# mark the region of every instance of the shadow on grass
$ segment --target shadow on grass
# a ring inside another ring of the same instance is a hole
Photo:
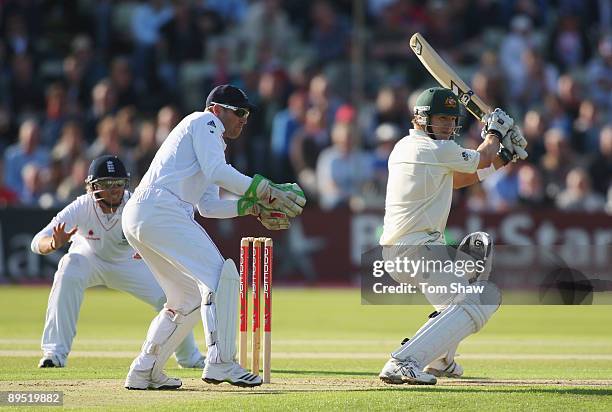
[[[459,394],[466,393],[480,393],[484,392],[492,394],[509,394],[527,392],[531,394],[562,395],[603,396],[608,396],[612,395],[612,389],[580,388],[545,388],[531,387],[501,388],[494,386],[468,387],[451,387],[447,386],[439,387],[430,387],[414,385],[399,385],[396,387],[383,387],[356,389],[338,389],[330,390],[330,388],[310,389],[293,389],[263,390],[258,388],[238,390],[234,388],[223,389],[218,387],[213,390],[217,393],[229,393],[239,396],[270,395],[282,395],[287,394],[333,392],[344,393],[385,392],[392,392],[397,393],[409,391],[434,394],[435,393],[445,394],[452,393]],[[183,388],[180,392],[192,392],[199,393],[203,390],[194,388],[187,389]]]
[[[343,372],[324,370],[326,371],[314,370],[300,370],[278,369],[272,369],[272,373],[283,373],[301,375],[311,375],[315,376],[319,375],[332,376],[336,376],[340,377],[345,376],[360,376],[377,377],[378,373],[369,372],[365,371],[363,372],[349,371],[341,371]]]

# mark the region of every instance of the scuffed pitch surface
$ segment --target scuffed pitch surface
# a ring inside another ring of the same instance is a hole
[[[122,388],[124,376],[154,313],[146,306],[124,294],[102,290],[87,291],[73,352],[67,368],[42,370],[35,367],[39,357],[38,349],[48,288],[14,288],[0,287],[0,300],[9,307],[21,310],[0,311],[0,390],[60,390],[65,393],[65,408],[87,410],[201,410],[206,409],[289,410],[341,410],[352,408],[379,410],[409,409],[522,410],[612,410],[612,331],[607,325],[612,324],[612,307],[508,307],[503,309],[481,333],[469,339],[460,347],[458,360],[466,369],[466,378],[460,380],[440,379],[437,386],[385,385],[375,376],[399,340],[416,329],[431,310],[425,307],[376,307],[360,305],[358,292],[353,290],[275,290],[273,383],[254,389],[235,388],[228,385],[207,385],[199,379],[200,371],[177,369],[174,360],[168,364],[168,373],[183,378],[184,387],[176,392],[128,391]],[[198,329],[199,342],[203,340]]]

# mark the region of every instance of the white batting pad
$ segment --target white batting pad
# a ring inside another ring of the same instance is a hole
[[[456,347],[465,337],[480,330],[497,309],[501,301],[501,295],[498,288],[493,284],[487,282],[486,286],[482,295],[467,295],[464,301],[451,305],[434,318],[429,320],[409,341],[392,353],[393,357],[400,360],[411,358],[417,361],[420,367],[424,367]]]
[[[235,264],[232,259],[227,259],[224,263],[216,292],[210,292],[204,303],[203,314],[206,342],[208,347],[207,362],[214,363],[231,362],[235,361],[236,353],[236,334],[238,315],[239,281],[239,275]]]

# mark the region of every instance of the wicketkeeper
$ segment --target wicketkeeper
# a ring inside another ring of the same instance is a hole
[[[460,127],[461,111],[457,97],[450,90],[438,87],[425,90],[418,98],[414,107],[413,130],[396,144],[389,158],[389,174],[385,208],[384,227],[380,242],[383,247],[383,257],[388,260],[405,257],[420,258],[438,245],[443,250],[446,243],[444,234],[452,199],[452,190],[468,186],[483,180],[511,161],[527,158],[526,141],[512,118],[499,108],[487,116],[482,134],[483,142],[475,151],[461,147],[453,139]],[[436,384],[436,376],[460,377],[464,370],[453,360],[457,345],[467,336],[480,330],[498,308],[502,297],[492,283],[486,281],[487,270],[473,274],[474,285],[483,285],[483,294],[460,296],[448,289],[448,293],[424,293],[437,310],[413,336],[394,351],[379,375],[384,382],[395,384]],[[393,279],[416,285],[434,281],[438,284],[447,285],[456,282],[466,284],[470,281],[453,273],[417,273],[415,277],[391,272]],[[492,244],[489,236],[481,231],[469,235],[462,241],[461,250],[490,260]],[[430,258],[439,258],[440,254],[433,253]]]
[[[252,178],[242,174],[227,163],[225,157],[226,139],[238,138],[253,107],[243,91],[230,85],[221,85],[210,91],[203,111],[194,112],[186,117],[173,129],[156,154],[149,169],[124,209],[123,222],[126,238],[139,253],[153,272],[168,297],[165,307],[152,322],[140,355],[132,363],[124,386],[129,389],[177,389],[183,384],[180,379],[166,376],[163,369],[169,355],[188,332],[201,319],[204,325],[208,353],[202,378],[205,382],[217,384],[223,382],[238,386],[256,386],[262,383],[261,377],[248,372],[236,362],[236,339],[239,274],[233,261],[223,257],[207,233],[194,219],[195,207],[204,217],[225,218],[254,214],[267,228],[280,229],[288,227],[288,218],[301,214],[306,199],[298,184],[278,185],[259,175]],[[240,197],[236,200],[219,198],[220,187]]]

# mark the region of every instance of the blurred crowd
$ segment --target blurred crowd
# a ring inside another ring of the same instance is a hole
[[[228,144],[227,160],[247,174],[260,173],[278,181],[298,181],[306,191],[311,203],[326,209],[348,206],[355,210],[384,208],[388,156],[394,145],[410,128],[412,105],[420,91],[436,84],[407,47],[411,34],[419,30],[488,104],[505,109],[517,120],[529,142],[529,160],[505,168],[481,184],[463,190],[454,197],[455,204],[477,211],[505,211],[523,207],[547,207],[573,211],[612,211],[612,4],[606,0],[261,0],[91,1],[60,2],[37,0],[1,0],[0,9],[0,206],[62,207],[84,192],[84,182],[91,159],[103,154],[117,155],[125,162],[135,188],[164,139],[185,114],[202,109],[207,94],[216,84],[231,83],[244,89],[258,108],[250,117],[242,138]],[[465,115],[459,144],[474,148],[480,143],[480,125],[470,116]]]

